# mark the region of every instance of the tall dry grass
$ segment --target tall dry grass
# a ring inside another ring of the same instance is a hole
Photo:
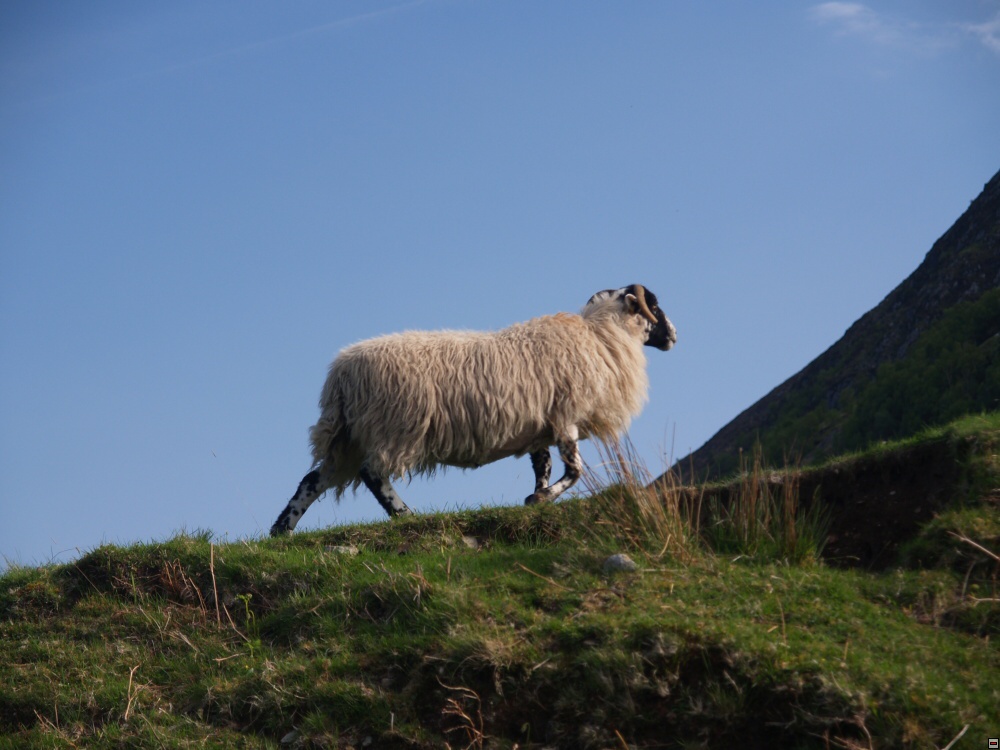
[[[749,457],[741,452],[739,473],[735,482],[707,493],[707,521],[701,534],[707,545],[715,552],[759,559],[770,559],[801,563],[819,560],[829,527],[829,514],[814,497],[803,505],[800,496],[801,470],[797,462],[790,462],[786,456],[783,469],[773,469],[765,465],[761,449],[757,443]]]
[[[800,502],[800,468],[786,460],[784,468],[777,470],[766,467],[758,445],[750,457],[741,456],[741,472],[733,482],[712,487],[684,485],[672,469],[655,478],[627,436],[619,440],[595,443],[599,459],[595,465],[588,464],[581,481],[593,513],[585,516],[586,532],[594,538],[657,556],[668,555],[689,562],[700,550],[760,560],[779,560],[798,563],[819,559],[829,526],[829,516],[814,498],[804,506]]]
[[[586,532],[600,540],[614,542],[635,551],[641,551],[658,556],[670,555],[683,561],[690,561],[696,552],[701,502],[701,496],[682,486],[673,472],[668,470],[659,480],[654,477],[629,438],[625,437],[614,441],[595,441],[599,459],[596,465],[587,465],[581,480],[594,514],[588,517]]]

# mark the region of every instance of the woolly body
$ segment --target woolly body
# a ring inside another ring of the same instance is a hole
[[[358,487],[360,467],[367,465],[374,475],[395,478],[412,473],[431,473],[440,465],[471,467],[545,448],[569,436],[575,426],[580,437],[609,438],[623,431],[645,403],[648,385],[643,347],[644,326],[611,300],[589,305],[581,315],[561,314],[537,318],[493,333],[443,331],[398,333],[360,342],[344,349],[332,364],[320,399],[321,417],[311,431],[314,463],[333,469],[325,478],[339,497],[348,486]]]

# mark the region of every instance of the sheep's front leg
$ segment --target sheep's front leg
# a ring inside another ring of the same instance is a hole
[[[270,529],[270,537],[278,536],[292,531],[310,505],[328,489],[328,485],[324,479],[320,470],[316,469],[308,473],[301,481],[295,493]]]
[[[365,485],[372,493],[380,504],[390,517],[401,515],[408,515],[412,512],[401,499],[387,479],[376,476],[370,472],[367,466],[363,466],[360,472],[360,477]]]
[[[582,473],[582,460],[579,453],[577,440],[578,436],[577,430],[573,429],[566,437],[559,440],[556,444],[565,467],[565,472],[559,480],[549,487],[545,487],[543,482],[541,489],[536,482],[536,491],[525,499],[526,505],[552,501],[571,487],[577,482]],[[536,468],[536,480],[541,478]],[[532,454],[533,467],[535,464],[535,454]],[[547,481],[547,472],[545,476]]]

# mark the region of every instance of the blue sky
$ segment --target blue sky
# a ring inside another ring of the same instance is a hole
[[[639,281],[653,290],[679,330],[679,344],[667,354],[650,350],[651,400],[630,435],[652,470],[698,446],[730,419],[819,354],[911,272],[1000,166],[1000,2],[730,3],[420,1],[416,2],[10,2],[0,10],[0,560],[23,564],[66,561],[100,544],[164,539],[181,529],[210,529],[221,539],[264,534],[310,464],[307,436],[327,364],[342,346],[374,335],[404,329],[497,328],[541,314],[578,310],[594,291]],[[398,487],[415,510],[520,503],[533,487],[529,461],[510,459],[474,472],[452,471]],[[299,529],[383,516],[373,497],[316,503]]]

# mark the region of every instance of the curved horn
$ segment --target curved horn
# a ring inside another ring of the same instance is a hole
[[[656,316],[650,310],[646,302],[644,288],[638,284],[634,285],[636,299],[639,307],[639,312],[646,318],[655,325],[659,322]]]

